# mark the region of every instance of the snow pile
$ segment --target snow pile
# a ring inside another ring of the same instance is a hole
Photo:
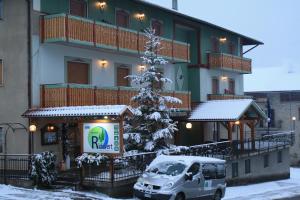
[[[124,137],[126,141],[126,150],[155,151],[161,149],[165,149],[169,147],[168,140],[172,138],[174,133],[177,129],[177,125],[169,118],[170,109],[165,105],[168,103],[182,103],[180,99],[169,96],[162,96],[161,93],[163,90],[163,85],[173,82],[170,79],[163,77],[163,73],[160,72],[159,67],[167,64],[167,61],[163,58],[157,55],[160,50],[161,42],[160,37],[156,36],[154,29],[146,29],[145,34],[148,40],[145,47],[145,52],[142,58],[143,62],[147,67],[145,71],[140,75],[133,75],[126,77],[131,79],[134,84],[140,86],[138,94],[131,99],[138,108],[133,109],[134,116],[132,118],[128,119],[125,128],[125,133]]]
[[[83,164],[91,164],[100,165],[102,163],[107,161],[108,159],[108,157],[97,153],[93,154],[84,153],[80,156],[78,156],[75,160],[77,164],[78,167],[82,167]]]

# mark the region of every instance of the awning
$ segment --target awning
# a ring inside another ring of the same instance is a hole
[[[209,101],[202,103],[195,108],[192,112],[191,115],[188,120],[191,121],[235,121],[240,119],[240,118],[246,114],[253,117],[266,119],[267,117],[266,115],[257,104],[256,104],[254,100],[250,99],[235,99],[233,100],[217,100]]]
[[[44,118],[63,117],[87,117],[108,116],[120,116],[126,113],[128,113],[132,114],[132,113],[128,106],[124,105],[101,105],[97,106],[82,106],[60,107],[38,108],[28,110],[21,116],[28,118]]]

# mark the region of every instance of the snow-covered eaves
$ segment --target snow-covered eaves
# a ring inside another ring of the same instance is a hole
[[[30,109],[25,112],[22,116],[24,117],[31,118],[43,118],[62,117],[87,117],[108,116],[118,116],[122,115],[126,112],[132,113],[128,106],[124,105],[98,105],[96,106],[80,106],[60,107],[38,108]]]
[[[267,118],[267,117],[260,107],[256,104],[254,100],[250,99],[235,99],[231,100],[217,100],[209,101],[202,103],[199,105],[192,111],[191,115],[188,120],[191,121],[236,121],[240,119],[250,108],[253,108],[259,116],[259,117],[263,118]]]

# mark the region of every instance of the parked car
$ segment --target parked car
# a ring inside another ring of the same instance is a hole
[[[205,157],[191,156],[171,156],[161,155],[152,161],[140,178],[139,178],[134,186],[134,194],[135,198],[142,199],[167,200],[180,200],[200,198],[207,198],[215,200],[219,200],[224,197],[226,188],[225,177],[225,161],[218,159]]]

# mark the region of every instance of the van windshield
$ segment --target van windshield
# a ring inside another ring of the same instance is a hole
[[[186,165],[182,163],[176,162],[160,162],[162,163],[157,163],[157,164],[148,168],[146,172],[151,173],[167,175],[172,176],[176,176],[182,173],[186,167]]]

